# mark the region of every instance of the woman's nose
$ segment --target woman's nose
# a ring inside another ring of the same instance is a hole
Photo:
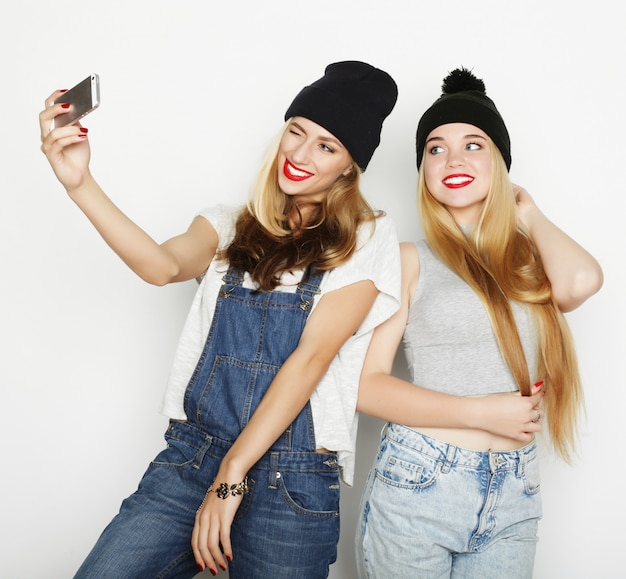
[[[453,167],[457,166],[461,166],[465,164],[465,160],[464,156],[461,151],[450,151],[447,158],[446,162],[447,166]]]
[[[309,157],[309,146],[307,142],[303,142],[293,149],[291,156],[292,161],[295,163],[304,164],[308,161]]]

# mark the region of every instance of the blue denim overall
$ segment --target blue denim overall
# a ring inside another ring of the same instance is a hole
[[[150,465],[136,492],[123,502],[120,512],[105,530],[76,577],[112,579],[193,577],[198,572],[191,549],[191,536],[196,512],[226,453],[248,422],[281,366],[297,346],[323,275],[319,272],[303,278],[295,293],[255,291],[242,286],[243,275],[231,268],[224,277],[208,337],[185,394],[186,421],[171,421],[165,436],[168,446]],[[336,454],[317,452],[311,410],[308,402],[295,420],[248,473],[250,492],[244,496],[231,530],[233,560],[229,567],[230,579],[314,579],[327,577],[330,564],[335,561],[339,530],[339,474]]]

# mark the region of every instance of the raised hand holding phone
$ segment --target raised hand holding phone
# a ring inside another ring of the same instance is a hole
[[[57,90],[46,99],[46,106],[39,116],[42,144],[41,149],[48,159],[55,174],[70,196],[89,178],[90,148],[87,139],[88,129],[77,125],[79,120],[100,105],[99,78],[97,74],[92,74],[68,91]],[[64,128],[57,133],[56,128]]]
[[[79,120],[99,106],[100,102],[99,75],[94,73],[88,76],[72,88],[64,93],[54,101],[54,104],[65,103],[70,104],[68,112],[55,117],[52,122],[52,128],[60,127],[70,124]]]

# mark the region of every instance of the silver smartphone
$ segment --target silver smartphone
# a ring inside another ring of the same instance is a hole
[[[71,105],[67,113],[60,114],[53,119],[53,128],[64,126],[77,121],[98,107],[100,103],[100,95],[99,76],[96,74],[91,74],[75,86],[64,93],[54,101],[56,103],[68,103]]]

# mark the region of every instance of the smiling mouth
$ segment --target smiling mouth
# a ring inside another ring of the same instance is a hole
[[[286,159],[283,168],[283,172],[286,178],[293,181],[302,181],[310,178],[314,174],[309,172],[298,168]]]
[[[442,181],[444,185],[450,188],[456,188],[463,187],[472,183],[474,179],[471,175],[461,174],[459,175],[451,175],[447,177]]]

